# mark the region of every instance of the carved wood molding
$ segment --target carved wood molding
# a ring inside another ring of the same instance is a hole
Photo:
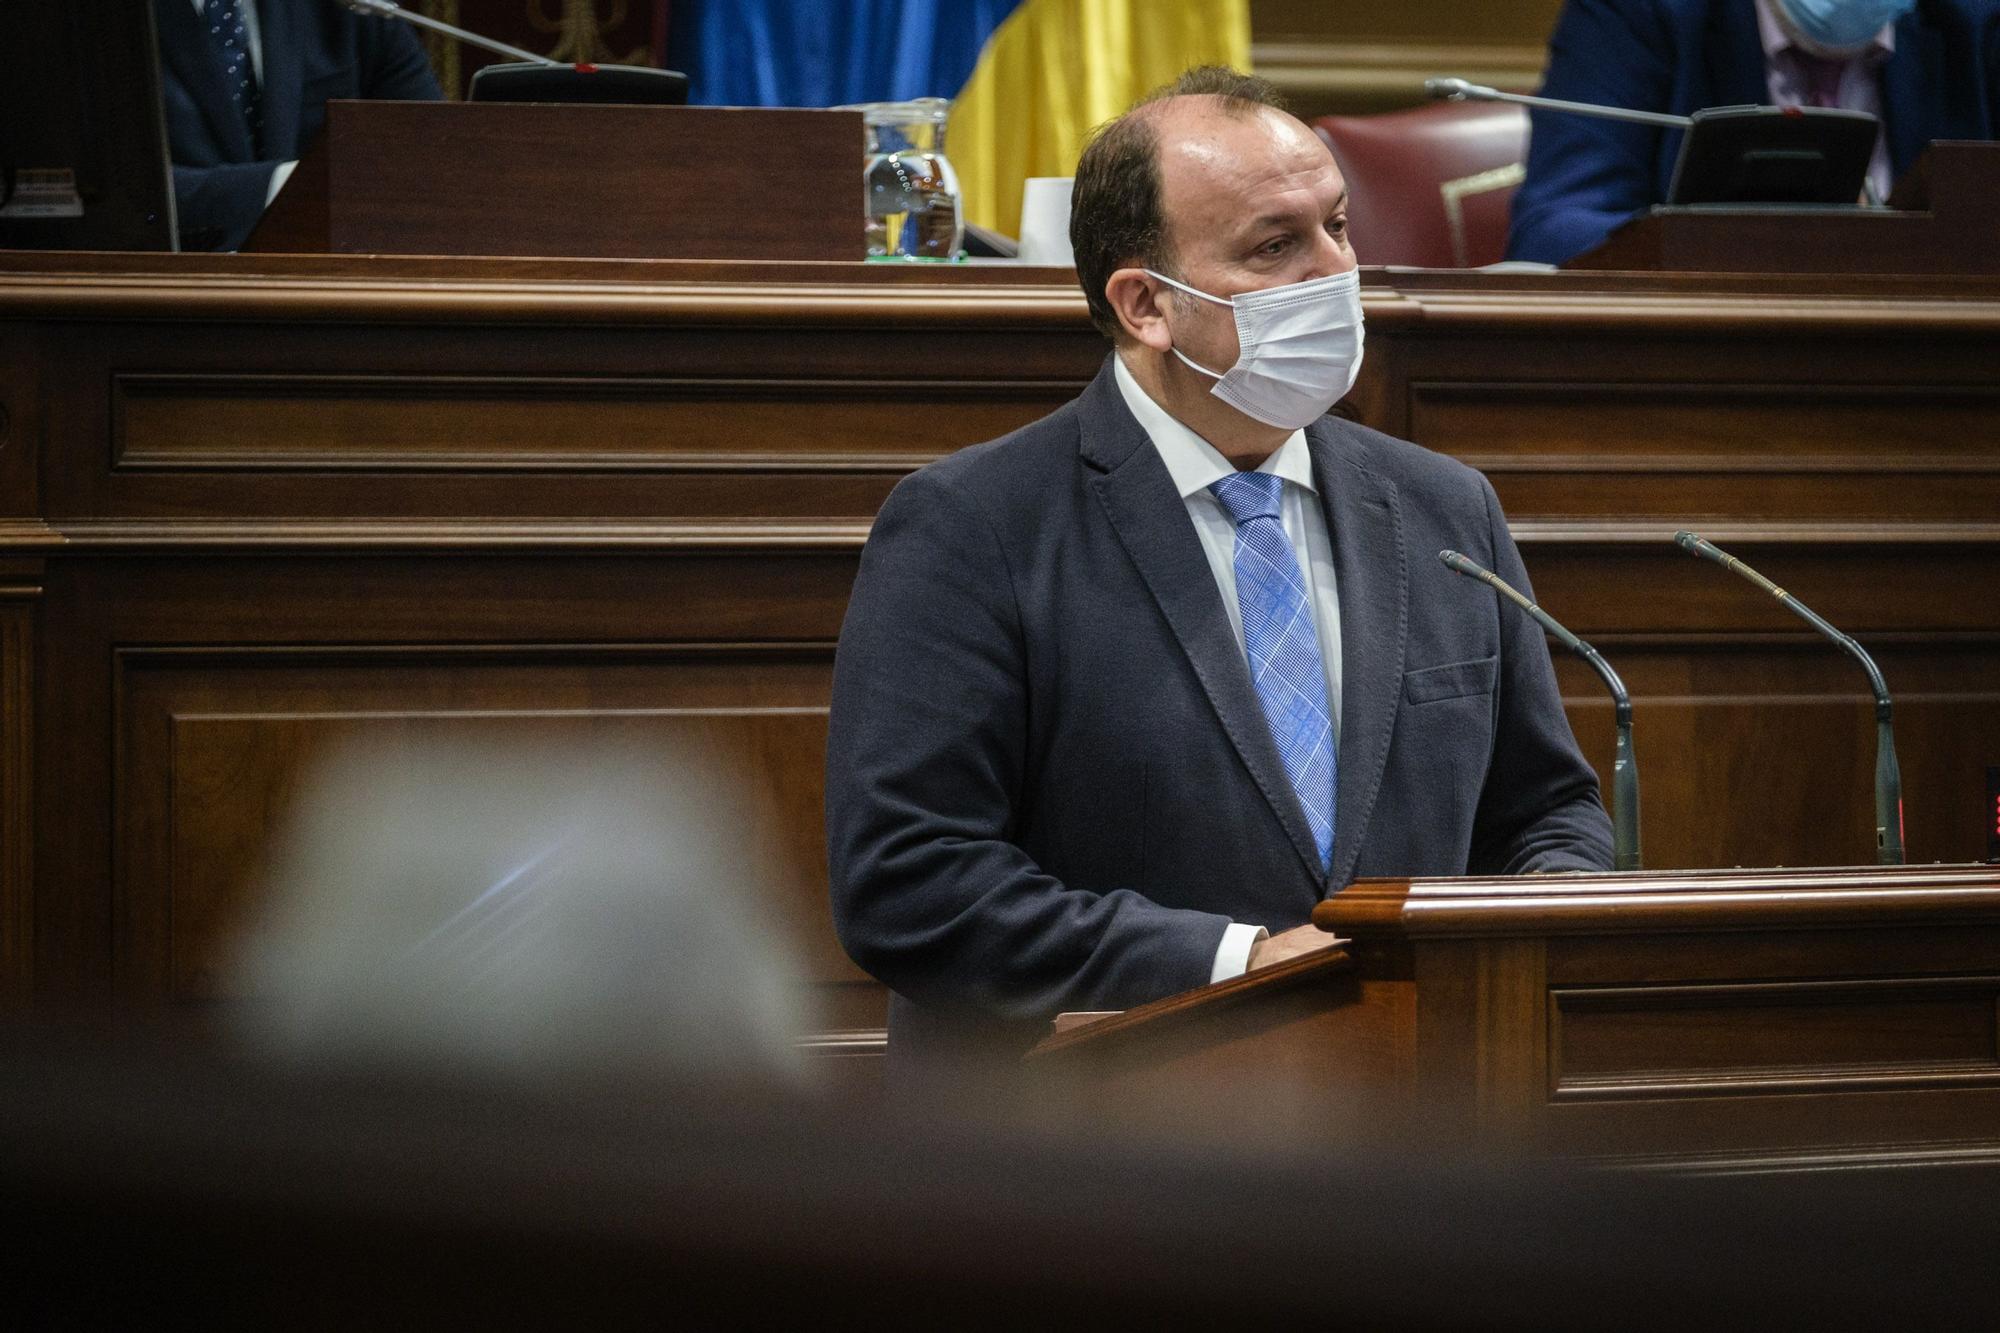
[[[2000,541],[2000,523],[1854,522],[1831,520],[1821,523],[1723,520],[1701,522],[1700,534],[1719,543],[1745,546],[1802,547],[1849,550],[1894,545],[1988,547]],[[1509,529],[1520,546],[1581,547],[1671,546],[1677,525],[1661,521],[1597,520],[1510,520]]]
[[[1617,935],[1676,929],[1726,930],[1891,925],[1904,920],[2000,922],[2000,866],[1956,866],[1836,868],[1798,871],[1728,872],[1705,871],[1420,880],[1362,879],[1319,904],[1312,919],[1323,929],[1359,935],[1461,936],[1587,933]]]
[[[59,539],[69,551],[169,551],[362,550],[373,554],[388,550],[446,553],[486,550],[617,551],[795,553],[858,550],[866,539],[869,523],[818,520],[786,522],[708,520],[696,522],[583,519],[567,520],[244,520],[103,519],[63,521]]]
[[[1252,42],[1252,68],[1292,99],[1315,103],[1330,101],[1363,104],[1399,102],[1414,105],[1424,101],[1423,81],[1429,77],[1452,76],[1516,91],[1532,91],[1540,84],[1547,54],[1541,43],[1503,43],[1283,40]]]
[[[1087,309],[1080,291],[1062,270],[1044,270],[1048,280],[1015,271],[992,283],[833,280],[860,266],[830,265],[827,281],[762,280],[751,265],[732,266],[714,281],[589,280],[539,275],[531,266],[496,261],[487,271],[520,276],[406,276],[339,265],[299,272],[214,272],[198,269],[115,272],[21,272],[0,274],[0,317],[303,320],[367,320],[371,322],[681,324],[728,326],[914,328],[1033,328],[1088,331]],[[1475,286],[1450,273],[1393,273],[1365,270],[1363,301],[1368,320],[1379,328],[1422,326],[1575,330],[1768,332],[1773,326],[1800,325],[1839,331],[2000,333],[2000,282],[1971,279],[1944,286],[1922,280],[1781,278],[1735,283],[1710,275],[1688,275],[1688,282],[1653,275],[1533,274]]]
[[[940,443],[918,437],[902,448],[855,449],[856,437],[882,438],[854,417],[880,404],[975,411],[1003,408],[1017,416],[1051,410],[1077,395],[1089,381],[1083,378],[954,379],[670,376],[117,372],[112,378],[114,472],[373,472],[592,473],[828,473],[901,476],[940,456]],[[774,405],[817,417],[822,428],[789,449],[691,446],[685,416],[660,420],[657,411],[752,411]],[[338,427],[321,430],[312,416],[283,415],[334,406]],[[415,406],[459,415],[423,418],[428,428],[409,429]],[[657,413],[642,427],[630,414],[641,410]],[[503,432],[493,429],[516,418],[527,423]],[[997,433],[1012,426],[1004,418],[990,426]]]
[[[111,519],[0,523],[0,554],[89,554],[94,552],[263,551],[466,553],[482,551],[625,552],[858,553],[873,526],[868,520],[387,519]],[[1889,545],[1986,550],[2000,546],[2000,523],[1906,524],[1715,522],[1701,524],[1702,535],[1733,546],[1862,550]],[[1686,559],[1672,546],[1673,526],[1656,521],[1593,521],[1516,521],[1510,528],[1519,546],[1585,553],[1591,548],[1658,547],[1663,558]]]
[[[16,554],[23,553],[38,555],[46,554],[50,549],[65,546],[67,539],[64,534],[41,519],[18,519],[0,519],[0,551]]]
[[[359,278],[187,275],[0,274],[0,318],[128,318],[296,320],[366,320],[372,323],[457,322],[488,324],[563,322],[618,324],[675,323],[800,328],[861,326],[873,329],[1007,326],[1088,329],[1086,302],[1077,286],[801,284],[741,282],[669,283],[450,280],[426,282]]]
[[[1059,1060],[1079,1050],[1096,1050],[1136,1031],[1155,1036],[1180,1023],[1212,1014],[1220,1009],[1299,984],[1350,972],[1355,960],[1345,947],[1349,941],[1330,939],[1325,947],[1266,968],[1185,992],[1054,1033],[1031,1050],[1026,1058],[1033,1061]]]
[[[1830,1169],[1928,1169],[1993,1166],[2000,1163],[2000,1140],[1967,1139],[1917,1145],[1887,1143],[1809,1150],[1651,1154],[1633,1154],[1596,1158],[1595,1164],[1611,1169],[1652,1174],[1731,1176],[1820,1172]]]
[[[1881,297],[1843,292],[1812,293],[1708,291],[1697,295],[1650,289],[1581,290],[1566,284],[1571,275],[1551,274],[1547,285],[1486,291],[1388,287],[1364,289],[1364,312],[1371,326],[1382,329],[1433,326],[1464,330],[1508,327],[1573,334],[1584,331],[1688,333],[1697,331],[1767,333],[1775,326],[1809,327],[1818,331],[1902,333],[2000,333],[2000,302],[1984,294],[1956,299],[1913,299],[1885,292]]]
[[[1552,1104],[1816,1091],[1875,1091],[1980,1087],[2000,1084],[2000,1052],[1995,1049],[1993,1019],[2000,975],[1943,975],[1549,987],[1547,998],[1551,1058],[1546,1092]],[[1795,1030],[1783,1044],[1749,1042],[1718,1049],[1703,1042],[1704,1029],[1720,1015],[1753,1023],[1760,1013],[1786,1015],[1804,1008],[1846,1014],[1850,1019],[1808,1036]],[[1933,1020],[1922,1048],[1880,1039],[1875,1030],[1923,1014]],[[1645,1039],[1634,1038],[1634,1024],[1648,1030]],[[1938,1020],[1955,1010],[1957,1023]],[[1799,1043],[1811,1041],[1811,1055]]]

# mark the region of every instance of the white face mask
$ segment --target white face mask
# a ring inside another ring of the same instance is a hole
[[[1224,374],[1199,365],[1174,348],[1174,354],[1194,370],[1217,380],[1212,394],[1255,420],[1284,430],[1299,430],[1322,416],[1354,386],[1362,361],[1364,331],[1357,270],[1239,295],[1232,300],[1216,297],[1146,268],[1147,273],[1188,294],[1234,309],[1239,345],[1238,361]]]

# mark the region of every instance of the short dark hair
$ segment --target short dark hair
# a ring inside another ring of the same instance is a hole
[[[1083,151],[1075,175],[1070,234],[1077,272],[1095,325],[1115,342],[1123,338],[1121,326],[1105,295],[1105,284],[1113,272],[1134,262],[1157,269],[1171,263],[1171,247],[1163,211],[1158,152],[1157,105],[1176,97],[1203,95],[1218,97],[1226,114],[1244,115],[1261,108],[1285,110],[1282,98],[1268,81],[1221,66],[1204,66],[1188,70],[1173,83],[1151,92],[1120,116],[1097,130]]]

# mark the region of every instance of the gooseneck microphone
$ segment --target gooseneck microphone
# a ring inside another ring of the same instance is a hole
[[[1455,573],[1482,581],[1531,616],[1545,631],[1590,665],[1606,685],[1613,700],[1617,735],[1613,779],[1614,868],[1621,871],[1641,869],[1639,783],[1632,738],[1632,712],[1629,696],[1620,678],[1597,650],[1564,627],[1540,607],[1489,570],[1457,552],[1447,549],[1439,552],[1439,560]]]
[[[1844,203],[1861,194],[1872,208],[1883,202],[1866,175],[1866,154],[1849,151],[1873,142],[1878,118],[1868,114],[1827,108],[1781,108],[1752,105],[1703,109],[1690,116],[1506,92],[1451,76],[1425,79],[1425,95],[1437,100],[1505,102],[1553,112],[1687,131],[1667,195],[1667,203],[1740,203],[1768,197],[1771,202]],[[1802,164],[1814,161],[1843,165],[1838,175],[1827,165],[1828,181],[1816,177],[1804,193],[1796,176]],[[1847,189],[1847,169],[1858,174],[1852,190]],[[1725,171],[1716,177],[1718,152]]]
[[[486,38],[468,30],[404,8],[393,0],[337,0],[346,9],[364,16],[390,18],[437,31],[461,41],[516,60],[546,67],[562,67],[561,62],[510,45]]]
[[[1508,102],[1543,109],[1669,128],[1686,129],[1693,124],[1692,117],[1505,92],[1458,78],[1429,78],[1424,83],[1426,96],[1439,100]]]
[[[1714,562],[1756,584],[1810,624],[1816,630],[1855,658],[1866,671],[1874,698],[1877,723],[1877,748],[1875,782],[1876,836],[1879,865],[1900,865],[1904,863],[1902,794],[1892,726],[1892,702],[1883,677],[1872,657],[1851,637],[1843,633],[1787,592],[1736,558],[1690,531],[1682,530],[1675,533],[1675,543],[1689,553]]]

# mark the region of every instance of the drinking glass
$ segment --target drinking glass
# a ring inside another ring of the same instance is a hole
[[[869,259],[949,262],[957,258],[964,234],[958,180],[944,149],[949,103],[940,97],[908,101],[868,103],[851,108],[863,112],[867,138],[864,181],[867,252]]]

